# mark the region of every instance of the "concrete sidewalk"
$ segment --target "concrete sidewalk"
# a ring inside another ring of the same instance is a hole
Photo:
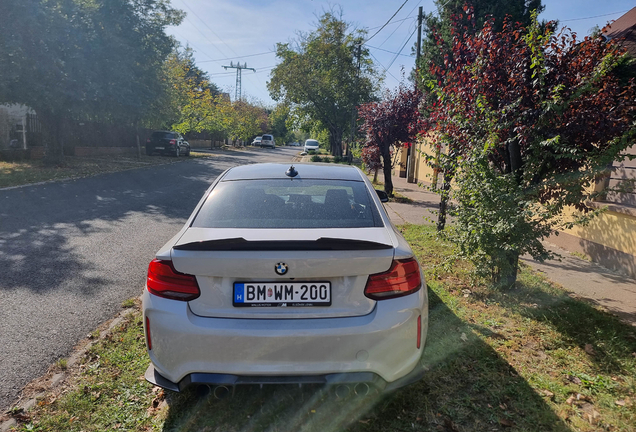
[[[529,256],[523,256],[521,260],[536,270],[545,274],[548,279],[561,286],[566,290],[597,305],[622,319],[629,324],[636,326],[636,280],[607,269],[595,263],[581,259],[558,247],[549,243],[544,242],[547,247],[562,258],[542,263],[537,262]],[[439,196],[415,184],[407,183],[405,178],[393,177],[394,191],[413,200],[413,203],[400,203],[392,202],[384,204],[394,224],[399,225],[406,223],[417,224],[436,224],[437,216],[432,211],[438,210]]]

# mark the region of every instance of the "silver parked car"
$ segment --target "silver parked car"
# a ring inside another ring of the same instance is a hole
[[[317,140],[311,139],[307,139],[305,142],[304,147],[304,151],[306,152],[313,151],[317,151],[319,148],[319,143]]]
[[[227,386],[247,384],[316,383],[372,387],[390,391],[422,378],[421,358],[428,328],[428,302],[425,282],[418,263],[408,243],[390,221],[382,205],[384,192],[376,193],[367,177],[357,167],[314,164],[285,165],[281,164],[256,164],[231,168],[218,177],[204,195],[183,228],[159,250],[149,266],[146,288],[143,294],[143,314],[147,347],[151,363],[144,376],[154,384],[177,392],[192,384]]]

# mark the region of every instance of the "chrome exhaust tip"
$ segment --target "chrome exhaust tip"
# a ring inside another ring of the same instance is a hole
[[[219,399],[223,399],[226,397],[230,394],[230,391],[228,387],[222,385],[214,388],[213,394],[216,399],[221,400]]]
[[[363,382],[359,383],[357,383],[354,387],[354,391],[355,395],[360,396],[367,396],[370,392],[370,387],[367,383]]]
[[[340,384],[342,385],[338,385],[335,389],[335,392],[336,398],[341,399],[348,397],[351,391],[350,387],[348,385]]]

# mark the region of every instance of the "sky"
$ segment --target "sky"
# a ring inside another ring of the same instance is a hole
[[[274,52],[278,42],[285,43],[297,39],[298,32],[308,33],[315,29],[319,16],[325,11],[335,8],[342,11],[342,18],[354,29],[368,29],[370,36],[381,30],[366,43],[378,69],[385,75],[384,88],[396,88],[403,75],[408,76],[414,64],[414,57],[411,53],[416,40],[418,6],[422,6],[425,13],[437,11],[432,0],[363,0],[348,0],[334,1],[310,0],[171,0],[172,7],[185,11],[186,17],[179,27],[169,27],[166,32],[172,35],[183,45],[189,45],[194,51],[194,56],[197,66],[208,73],[210,80],[234,100],[236,85],[236,69],[224,69],[223,66],[239,63],[257,71],[243,70],[241,85],[243,99],[268,106],[273,106],[277,103],[270,98],[266,85],[271,71],[279,61]],[[581,39],[596,26],[603,27],[607,22],[618,18],[636,5],[632,0],[542,0],[546,10],[538,17],[542,20],[559,20],[561,26],[569,26]],[[389,24],[380,29],[390,19]]]

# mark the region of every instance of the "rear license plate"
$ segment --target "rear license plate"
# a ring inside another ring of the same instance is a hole
[[[331,306],[331,289],[330,282],[296,282],[290,283],[268,282],[234,282],[234,288],[233,305],[236,307],[296,307],[327,306]]]
[[[155,146],[155,150],[164,150],[164,147],[157,146],[156,148]]]

